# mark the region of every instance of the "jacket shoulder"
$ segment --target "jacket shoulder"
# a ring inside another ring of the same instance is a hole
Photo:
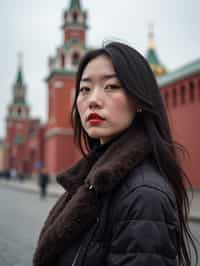
[[[166,219],[177,224],[177,208],[176,199],[173,190],[168,182],[154,167],[151,163],[147,161],[142,163],[131,172],[124,181],[124,182],[114,194],[113,199],[113,215],[115,218],[115,220],[122,219],[139,219],[162,220]]]
[[[175,196],[172,188],[169,182],[166,177],[162,176],[152,163],[148,160],[145,160],[130,173],[125,180],[124,185],[124,190],[129,190],[142,189],[142,187],[150,188],[150,192],[155,190],[165,194],[173,203],[175,200]]]

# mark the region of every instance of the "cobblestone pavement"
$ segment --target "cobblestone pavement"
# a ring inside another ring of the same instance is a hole
[[[42,224],[47,215],[49,210],[56,200],[56,198],[48,198],[42,201],[37,194],[25,193],[4,188],[0,187],[0,266],[27,266],[32,265],[31,261],[34,248]]]
[[[49,210],[55,202],[57,198],[47,198],[44,200],[40,199],[39,194],[27,193],[13,190],[0,186],[0,266],[31,266],[32,256],[33,252],[38,236],[39,232],[44,221],[47,215]],[[196,237],[200,240],[200,223],[194,223],[191,225],[194,233]],[[199,247],[199,254],[200,252],[200,245]]]

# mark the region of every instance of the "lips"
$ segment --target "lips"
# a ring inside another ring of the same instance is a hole
[[[91,127],[92,126],[98,126],[102,124],[105,119],[98,114],[96,113],[91,113],[88,117],[88,119],[87,119]]]
[[[94,120],[100,120],[101,121],[105,119],[98,114],[96,113],[91,113],[88,117],[88,119],[89,121]]]

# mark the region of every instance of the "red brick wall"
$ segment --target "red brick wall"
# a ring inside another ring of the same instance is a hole
[[[166,105],[171,128],[174,140],[180,143],[186,148],[189,153],[190,158],[182,158],[182,164],[192,184],[196,187],[200,187],[200,175],[199,177],[200,169],[200,140],[199,136],[200,132],[200,74],[198,74],[172,84],[162,88],[161,91]]]

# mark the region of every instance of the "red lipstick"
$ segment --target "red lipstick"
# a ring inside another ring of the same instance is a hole
[[[88,122],[89,120],[90,125],[98,125],[102,123],[104,119],[105,118],[102,118],[99,114],[95,113],[91,113],[88,117]]]

